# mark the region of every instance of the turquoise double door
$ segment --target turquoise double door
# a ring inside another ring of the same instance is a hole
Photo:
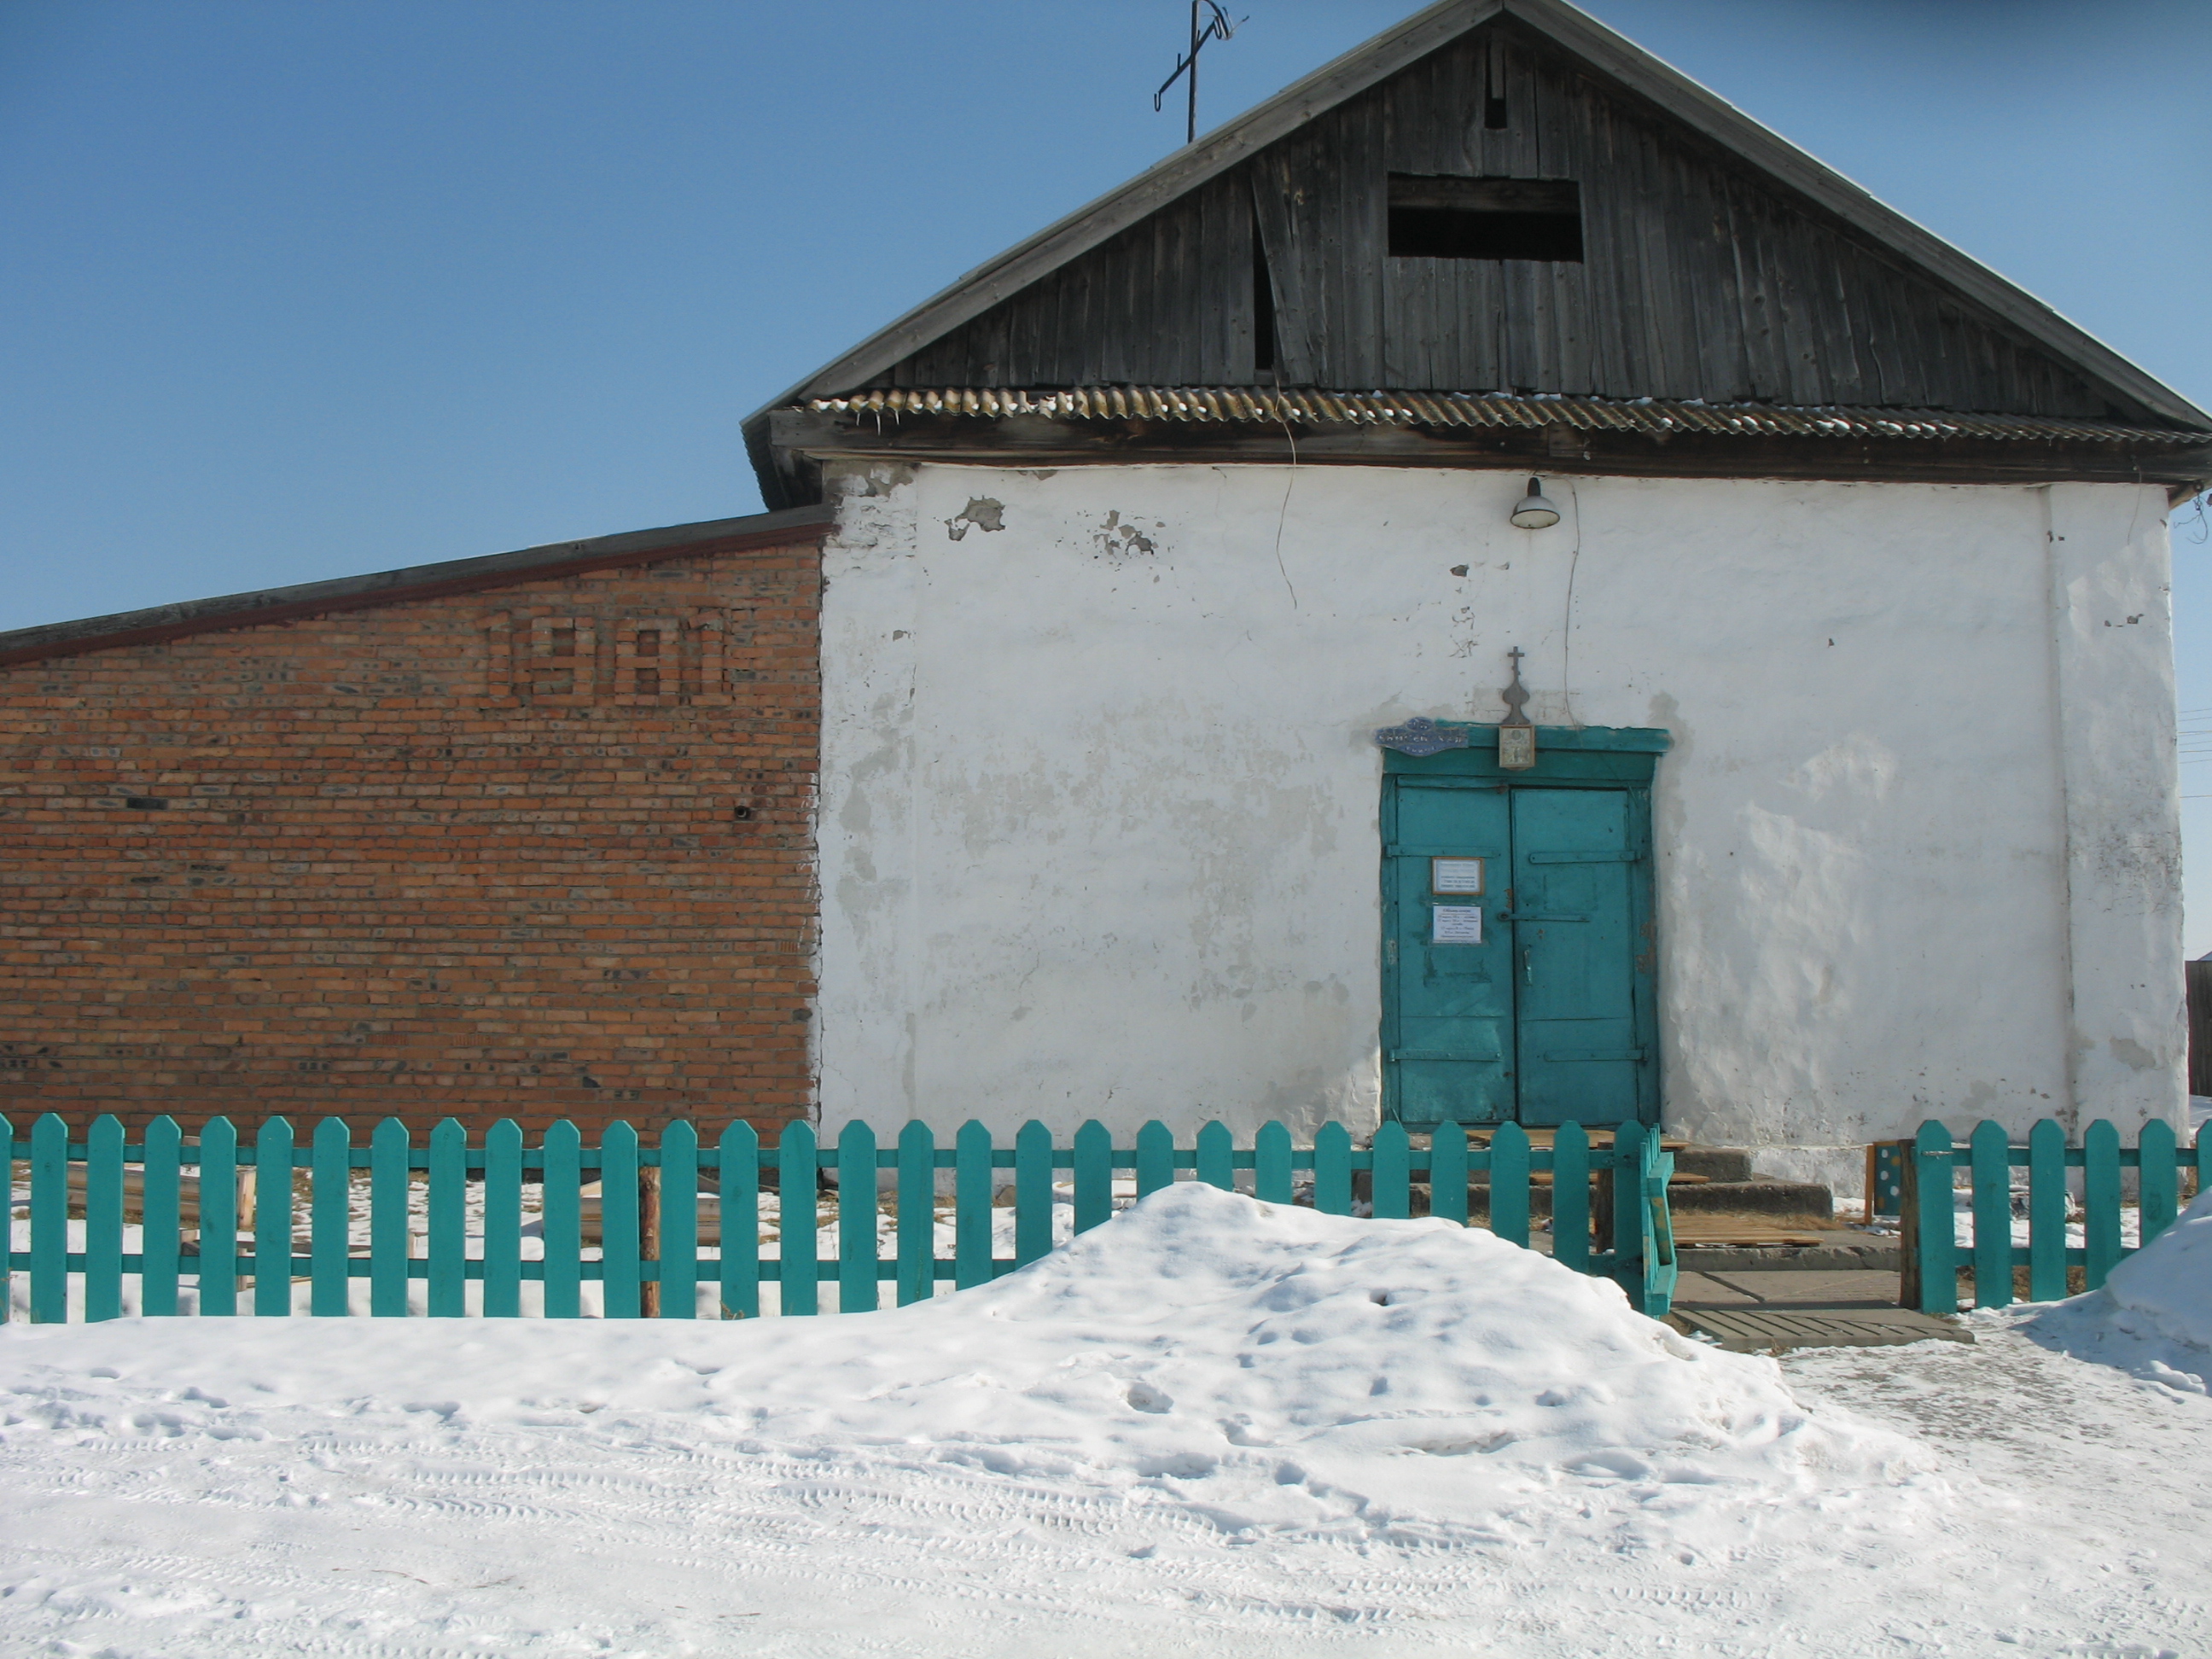
[[[1530,1127],[1657,1121],[1658,1102],[1648,788],[1513,783],[1472,777],[1395,775],[1385,779],[1383,1058],[1386,1112],[1408,1126],[1514,1121]]]

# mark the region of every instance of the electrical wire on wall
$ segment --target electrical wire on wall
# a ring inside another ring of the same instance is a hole
[[[1298,602],[1281,554],[1281,544],[1287,514],[1287,507],[1295,482],[1298,464],[1294,432],[1286,420],[1282,424],[1289,444],[1291,458],[1291,465],[1279,512],[1279,520],[1274,539],[1274,556],[1294,610],[1298,609]]]
[[[1566,584],[1562,635],[1562,690],[1567,724],[1579,729],[1582,724],[1574,711],[1571,680],[1574,589],[1583,539],[1580,519],[1578,492],[1571,477],[1566,481],[1574,517],[1574,543],[1571,553],[1569,574]]]

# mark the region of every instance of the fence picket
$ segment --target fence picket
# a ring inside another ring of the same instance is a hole
[[[818,1313],[818,1262],[817,1145],[812,1127],[801,1121],[786,1125],[778,1144],[778,1244],[779,1313],[788,1316],[811,1316]]]
[[[1352,1191],[1350,1134],[1342,1124],[1333,1121],[1322,1125],[1313,1139],[1314,1202],[1316,1211],[1328,1214],[1349,1215],[1352,1210]]]
[[[173,1118],[165,1115],[155,1118],[147,1127],[143,1151],[140,1307],[142,1316],[174,1316],[178,1309],[179,1263],[181,1238],[179,1188],[181,1131]]]
[[[13,1295],[15,1255],[14,1249],[14,1195],[15,1189],[15,1145],[11,1121],[0,1115],[0,1182],[3,1182],[8,1198],[6,1226],[0,1228],[0,1325],[9,1322],[13,1318]]]
[[[2057,1301],[2067,1296],[2066,1250],[2067,1184],[2064,1131],[2056,1121],[2045,1119],[2033,1125],[2028,1135],[2029,1175],[2029,1297],[2035,1302]]]
[[[1468,1137],[1462,1127],[1454,1121],[1438,1124],[1431,1133],[1429,1179],[1430,1215],[1448,1219],[1463,1226],[1468,1224],[1470,1177]]]
[[[1494,1133],[1490,1150],[1491,1207],[1490,1229],[1498,1237],[1526,1249],[1530,1237],[1530,1143],[1526,1131],[1516,1122],[1500,1125]]]
[[[1639,1177],[1644,1135],[1644,1126],[1632,1122],[1621,1124],[1615,1131],[1607,1165],[1610,1171],[1611,1215],[1608,1223],[1614,1258],[1613,1274],[1635,1299],[1640,1293],[1644,1202]]]
[[[1049,1254],[1053,1247],[1052,1135],[1047,1126],[1033,1119],[1022,1126],[1015,1138],[1015,1236],[1013,1257],[1017,1265],[1025,1265]]]
[[[325,1117],[316,1125],[310,1140],[309,1254],[310,1262],[310,1312],[313,1316],[345,1316],[349,1313],[350,1140],[349,1126],[343,1118]]]
[[[619,1119],[607,1126],[600,1139],[599,1153],[603,1316],[609,1319],[635,1319],[642,1316],[640,1223],[639,1138],[634,1127]],[[808,1172],[811,1193],[812,1166],[810,1131]]]
[[[970,1119],[957,1133],[955,1143],[955,1285],[959,1290],[989,1283],[993,1272],[991,1134],[982,1123]]]
[[[47,1112],[34,1122],[31,1134],[30,1164],[30,1317],[35,1323],[58,1323],[66,1322],[69,1284],[67,1268],[67,1125],[58,1115]]]
[[[1912,1220],[1921,1267],[1918,1292],[1919,1310],[1932,1315],[1949,1315],[1957,1312],[1955,1234],[1953,1192],[1953,1141],[1947,1127],[1929,1120],[1917,1131],[1907,1161],[1912,1184],[1906,1201],[1915,1206]]]
[[[719,1142],[720,1299],[725,1317],[750,1318],[759,1316],[761,1265],[758,1135],[750,1124],[739,1121],[727,1127]]]
[[[465,1267],[466,1132],[457,1121],[449,1117],[434,1125],[429,1136],[427,1200],[427,1313],[433,1317],[465,1316]]]
[[[903,1306],[930,1299],[933,1296],[936,1214],[935,1149],[933,1134],[924,1122],[911,1119],[902,1130],[898,1138],[897,1192],[897,1304]]]
[[[289,1121],[280,1115],[264,1119],[256,1138],[252,1156],[255,1201],[252,1207],[253,1313],[257,1316],[285,1316],[290,1315],[293,1210],[292,1158],[294,1139]]]
[[[1224,1191],[1235,1191],[1233,1135],[1227,1127],[1218,1121],[1209,1121],[1200,1128],[1195,1139],[1194,1161],[1195,1178],[1200,1182]]]
[[[108,1114],[95,1120],[88,1133],[86,1166],[84,1316],[88,1323],[120,1317],[124,1221],[124,1128],[119,1120]]]
[[[411,1184],[409,1165],[411,1137],[402,1121],[387,1118],[378,1124],[371,1135],[370,1227],[370,1298],[372,1316],[403,1316],[409,1312],[410,1267],[410,1211]]]
[[[1554,1260],[1578,1272],[1587,1272],[1590,1249],[1589,1209],[1589,1148],[1588,1133],[1579,1123],[1571,1121],[1557,1127],[1553,1152],[1552,1231]]]
[[[484,1137],[482,1312],[488,1317],[520,1316],[520,1262],[523,1134],[514,1121],[504,1118],[491,1125]]]
[[[2212,1188],[2212,1120],[2199,1127],[2194,1143],[2194,1169],[2197,1178],[2197,1190],[2199,1194]]]
[[[541,1220],[543,1267],[543,1307],[547,1318],[574,1318],[581,1316],[581,1135],[574,1122],[564,1119],[547,1127],[541,1144],[542,1173]]]
[[[1111,1219],[1113,1167],[1110,1133],[1097,1120],[1089,1120],[1078,1128],[1073,1145],[1073,1225],[1079,1234]]]
[[[1171,1184],[1175,1179],[1173,1137],[1171,1132],[1158,1120],[1151,1120],[1139,1127],[1135,1144],[1136,1190],[1139,1200]]]
[[[872,1127],[857,1119],[848,1122],[839,1134],[837,1158],[838,1185],[837,1194],[839,1311],[842,1312],[874,1311],[879,1305],[878,1266],[877,1143]]]
[[[1260,1127],[1254,1139],[1255,1170],[1254,1197],[1263,1202],[1288,1205],[1293,1201],[1294,1181],[1291,1138],[1286,1127],[1278,1121],[1270,1121]]]
[[[217,1115],[203,1125],[199,1142],[199,1254],[198,1261],[198,1310],[202,1316],[232,1316],[237,1313],[238,1225],[237,1141],[235,1129],[226,1117]]]
[[[1370,1214],[1376,1218],[1408,1218],[1411,1214],[1410,1139],[1402,1123],[1390,1120],[1378,1126],[1370,1141]]]
[[[2008,1307],[2013,1300],[2009,1137],[2003,1125],[1986,1119],[1976,1126],[1969,1139],[1969,1153],[1973,1231],[1972,1261],[1976,1307]]]
[[[697,1316],[700,1188],[697,1131],[689,1121],[678,1119],[665,1126],[659,1137],[661,1181],[659,1197],[659,1317],[665,1319],[696,1319]]]
[[[2083,1133],[2085,1268],[2086,1288],[2091,1291],[2100,1288],[2121,1256],[2121,1189],[2118,1133],[2109,1120],[2099,1119],[2089,1125]]]
[[[2144,1123],[2138,1134],[2139,1196],[2139,1245],[2147,1245],[2174,1223],[2178,1210],[2178,1163],[2175,1132],[2168,1123],[2155,1120]]]

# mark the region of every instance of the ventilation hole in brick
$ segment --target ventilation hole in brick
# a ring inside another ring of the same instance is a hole
[[[146,811],[167,810],[170,803],[167,799],[147,796],[131,796],[126,798],[125,804],[127,809]]]

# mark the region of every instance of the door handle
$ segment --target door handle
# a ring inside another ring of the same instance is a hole
[[[1524,985],[1533,987],[1533,946],[1524,946],[1522,950],[1522,962]]]

